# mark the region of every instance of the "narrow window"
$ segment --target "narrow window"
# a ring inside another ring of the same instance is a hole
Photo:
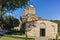
[[[40,29],[40,36],[45,36],[45,29]]]

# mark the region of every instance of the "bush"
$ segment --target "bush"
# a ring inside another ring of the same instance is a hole
[[[56,35],[56,40],[58,40],[58,35]]]
[[[51,38],[47,39],[50,40],[54,40]]]

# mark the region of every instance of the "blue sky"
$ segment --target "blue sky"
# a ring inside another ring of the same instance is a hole
[[[60,20],[60,0],[31,0],[32,5],[36,8],[36,15],[39,17],[41,17],[45,19],[52,20]],[[19,19],[21,15],[22,17],[24,9],[22,8],[20,8],[16,10],[12,13],[14,13],[13,16]]]

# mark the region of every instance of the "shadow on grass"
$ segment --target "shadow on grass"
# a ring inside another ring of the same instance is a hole
[[[27,37],[21,37],[11,36],[9,35],[4,37],[9,37],[19,39],[27,39],[25,38]],[[34,39],[32,38],[26,38],[30,40]]]
[[[14,30],[9,30],[12,32],[8,32],[5,34],[10,35],[26,35],[20,31]]]

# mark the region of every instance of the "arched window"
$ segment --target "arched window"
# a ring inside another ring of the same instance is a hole
[[[46,24],[43,22],[41,22],[40,25],[40,36],[43,37],[46,35]]]

